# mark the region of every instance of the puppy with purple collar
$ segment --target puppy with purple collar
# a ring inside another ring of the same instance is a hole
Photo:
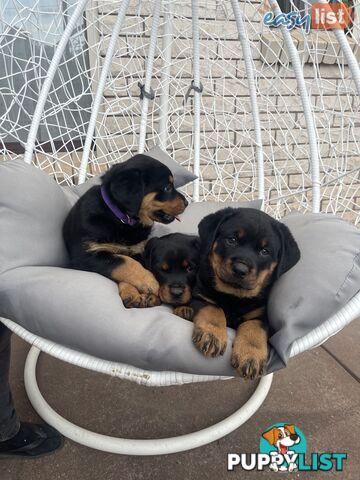
[[[101,185],[93,186],[79,199],[69,212],[63,227],[63,235],[70,259],[71,268],[99,273],[115,281],[118,285],[120,295],[126,307],[145,307],[159,305],[159,285],[153,274],[142,266],[141,261],[143,251],[155,221],[168,224],[184,211],[188,203],[182,194],[175,189],[172,172],[162,163],[146,155],[139,154],[127,161],[111,167],[103,176]]]

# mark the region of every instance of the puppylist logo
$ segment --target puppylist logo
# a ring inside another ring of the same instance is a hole
[[[232,471],[236,468],[240,468],[246,471],[262,471],[266,469],[276,472],[313,471],[343,471],[344,462],[347,458],[347,453],[311,453],[309,462],[306,462],[307,443],[305,436],[301,430],[293,424],[287,423],[277,423],[266,429],[262,434],[260,440],[260,453],[244,454],[228,453],[228,471]]]
[[[263,15],[263,24],[266,26],[276,28],[282,25],[286,27],[289,31],[297,27],[303,27],[308,34],[311,29],[345,29],[350,27],[352,22],[352,6],[349,1],[340,2],[312,3],[310,13],[304,13],[296,10],[285,13],[276,13],[276,6],[267,0],[264,0],[258,11]]]

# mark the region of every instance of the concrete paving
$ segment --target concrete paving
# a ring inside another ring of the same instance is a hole
[[[322,347],[308,352],[292,360],[287,368],[275,374],[273,385],[269,395],[261,408],[245,425],[226,437],[209,445],[184,453],[152,457],[133,457],[108,454],[87,448],[67,440],[63,449],[55,455],[36,460],[0,460],[0,480],[149,480],[182,480],[273,479],[280,475],[273,472],[245,472],[239,468],[233,472],[227,472],[227,453],[258,452],[261,434],[270,425],[281,422],[293,423],[303,431],[308,443],[308,452],[344,452],[349,455],[343,472],[306,472],[282,474],[281,478],[295,479],[302,478],[360,480],[360,418],[359,347],[360,321],[356,321]],[[38,370],[39,384],[47,400],[59,413],[77,424],[101,433],[131,438],[149,438],[173,436],[191,432],[219,421],[233,412],[251,395],[255,385],[237,380],[163,388],[147,388],[103,376],[68,365],[42,354]],[[25,421],[39,421],[26,396],[23,383],[23,368],[28,346],[16,337],[13,341],[12,387],[19,415]]]

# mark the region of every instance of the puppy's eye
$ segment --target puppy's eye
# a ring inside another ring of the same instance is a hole
[[[186,267],[186,271],[188,272],[192,272],[194,269],[195,268],[191,265],[189,265]]]
[[[268,249],[264,248],[260,250],[259,253],[262,256],[266,256],[270,255],[270,253]]]
[[[168,192],[167,193],[172,191],[173,189],[173,184],[169,183],[164,189],[164,192]]]
[[[231,236],[231,237],[226,238],[226,243],[231,246],[232,246],[236,245],[237,241],[237,238],[235,236]]]
[[[279,439],[283,438],[283,437],[282,433],[279,433],[278,437]]]

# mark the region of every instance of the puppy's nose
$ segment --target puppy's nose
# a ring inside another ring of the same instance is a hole
[[[296,434],[291,434],[290,437],[291,440],[296,441],[298,439],[298,435]]]
[[[185,199],[184,200],[184,204],[186,208],[189,204],[187,200]]]
[[[170,287],[170,293],[171,293],[173,297],[180,297],[183,293],[185,288],[183,285],[179,284],[172,284]]]
[[[235,274],[241,277],[243,277],[248,274],[250,270],[248,266],[244,263],[240,261],[235,261],[237,262],[234,262],[232,267]]]

